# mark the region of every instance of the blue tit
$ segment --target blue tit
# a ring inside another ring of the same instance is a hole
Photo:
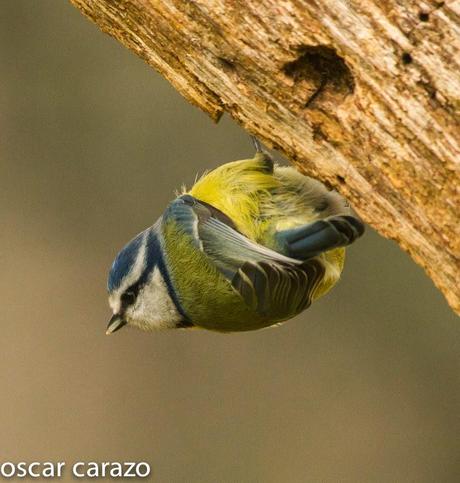
[[[269,155],[258,148],[254,158],[227,163],[207,173],[196,182],[190,191],[186,191],[171,202],[156,223],[138,235],[123,248],[112,265],[108,280],[109,301],[113,314],[107,328],[108,335],[127,325],[146,330],[173,328],[200,328],[223,332],[246,331],[264,328],[290,319],[309,307],[311,303],[328,292],[338,281],[344,265],[345,248],[363,234],[364,226],[339,194],[329,190],[319,181],[303,175],[291,167],[275,166]]]

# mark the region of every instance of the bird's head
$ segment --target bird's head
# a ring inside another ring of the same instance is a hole
[[[109,302],[113,315],[108,324],[106,333],[111,334],[126,325],[132,326],[146,330],[181,327],[183,319],[176,306],[171,295],[173,290],[167,274],[158,233],[160,224],[158,223],[139,234],[122,249],[113,262],[108,279]]]

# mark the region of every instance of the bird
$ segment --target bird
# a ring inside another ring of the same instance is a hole
[[[270,154],[265,151],[257,139],[253,138],[256,151],[253,158],[229,162],[202,175],[188,191],[184,188],[168,206],[156,222],[133,238],[117,255],[110,269],[107,286],[112,314],[105,333],[111,334],[126,326],[147,330],[166,329],[204,329],[220,332],[242,332],[278,325],[302,312],[331,289],[339,279],[344,266],[345,248],[364,233],[364,225],[343,197],[317,180],[302,174],[292,167],[275,164]]]

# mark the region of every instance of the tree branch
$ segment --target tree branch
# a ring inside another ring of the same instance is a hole
[[[460,234],[459,230],[460,130],[460,1],[405,0],[207,0],[70,0],[88,17],[163,74],[181,94],[217,121],[225,110],[250,132],[257,135],[268,145],[280,150],[302,171],[323,181],[347,197],[364,220],[383,235],[396,241],[425,269],[456,312],[460,314]]]

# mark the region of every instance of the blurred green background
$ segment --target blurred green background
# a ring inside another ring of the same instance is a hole
[[[154,482],[460,482],[460,323],[422,270],[394,245],[371,231],[350,249],[344,275],[336,289],[302,315],[280,327],[252,333],[224,335],[201,331],[152,333],[124,330],[109,338],[104,333],[109,314],[105,288],[107,271],[116,253],[132,236],[154,222],[182,183],[192,184],[196,174],[222,163],[251,155],[252,147],[246,133],[226,117],[217,126],[204,114],[187,103],[167,82],[134,55],[100,31],[66,1],[3,1],[0,8],[0,298],[1,302],[0,375],[0,460],[111,461],[146,460],[152,465]]]

